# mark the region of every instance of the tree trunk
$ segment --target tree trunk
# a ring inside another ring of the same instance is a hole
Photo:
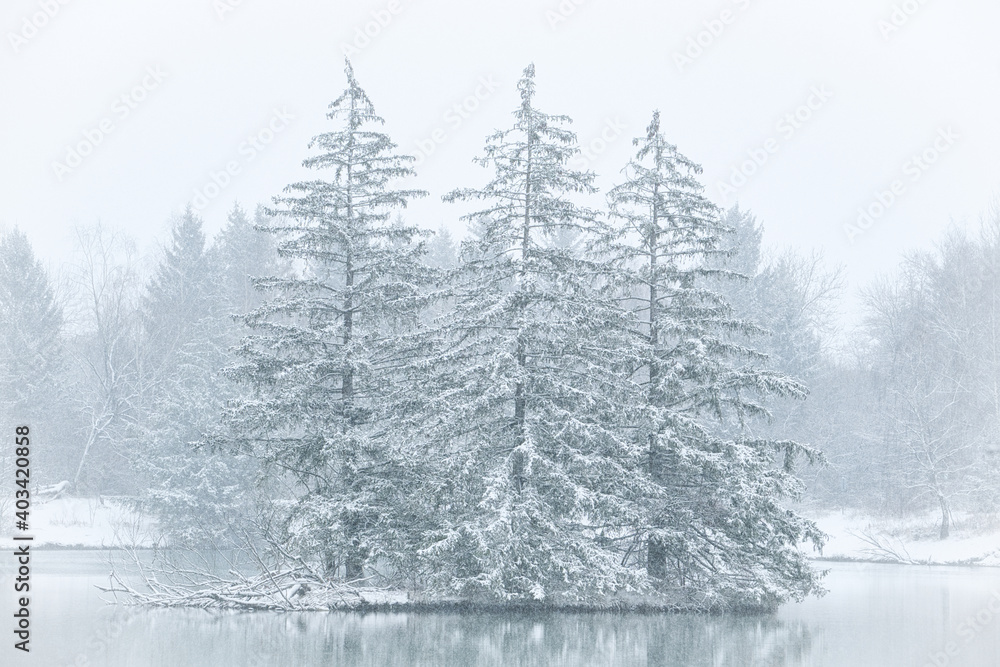
[[[938,496],[941,512],[940,539],[944,540],[948,538],[950,534],[950,511],[948,502],[944,495],[939,492]]]
[[[522,282],[527,272],[526,264],[530,241],[531,204],[532,152],[529,145],[527,164],[525,195],[525,201],[522,234],[522,254],[520,271]],[[521,447],[526,441],[526,414],[527,402],[526,389],[523,378],[516,383],[514,395],[514,409],[515,447]],[[517,492],[521,493],[526,483],[525,469],[526,465],[522,453],[518,452],[512,462],[511,475]],[[523,377],[526,366],[526,342],[522,334],[518,334],[515,353],[518,369]]]
[[[343,344],[345,351],[353,341],[354,309],[352,290],[354,283],[352,249],[348,244],[345,248],[344,273],[344,281],[346,294],[343,305]],[[360,550],[357,538],[360,520],[352,519],[346,522],[346,536],[350,545],[344,558],[345,568],[345,581],[352,581],[362,579],[364,575],[364,556]],[[352,359],[346,358],[342,373],[341,397],[345,431],[357,422],[357,415],[354,404],[354,371]],[[353,200],[351,190],[353,186],[353,164],[347,164],[347,194],[346,211],[348,220],[353,220]],[[352,120],[355,108],[355,101],[353,95],[351,100]],[[353,144],[353,133],[350,138]]]
[[[647,572],[648,576],[658,579],[662,579],[666,577],[666,550],[662,542],[654,538],[650,537],[647,541]]]
[[[650,347],[652,354],[649,367],[649,386],[647,399],[652,406],[659,402],[659,394],[656,386],[659,379],[659,368],[657,350],[659,345],[657,308],[659,295],[656,282],[658,234],[658,213],[655,202],[658,195],[658,186],[654,186],[654,202],[652,212],[652,223],[646,242],[649,253],[649,291],[648,318]],[[666,551],[661,541],[651,537],[647,541],[647,574],[651,577],[662,579],[666,576]],[[663,462],[659,452],[658,435],[652,432],[649,436],[648,452],[650,477],[655,481],[662,479],[663,473],[661,469]]]
[[[517,446],[523,445],[526,441],[526,400],[525,387],[523,381],[519,381],[515,386],[514,403],[514,422],[516,430],[515,438]],[[526,365],[526,355],[525,342],[523,338],[519,336],[516,346],[515,356],[519,370],[522,372]]]
[[[357,552],[353,552],[347,556],[345,564],[345,578],[348,582],[362,579],[364,576],[363,560],[359,558]]]

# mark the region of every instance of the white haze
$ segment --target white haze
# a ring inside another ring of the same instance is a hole
[[[432,194],[412,206],[407,217],[421,225],[461,230],[456,208],[441,203],[439,196],[457,185],[475,185],[487,177],[471,164],[488,132],[506,125],[517,102],[514,84],[527,62],[537,63],[540,108],[572,116],[582,144],[590,144],[611,123],[626,127],[590,164],[605,191],[629,156],[631,137],[642,133],[654,107],[662,110],[664,133],[703,168],[708,195],[719,204],[730,205],[717,186],[771,138],[778,149],[738,193],[739,203],[763,221],[768,246],[822,249],[829,266],[844,265],[850,287],[846,308],[854,310],[854,289],[895,265],[905,250],[930,246],[950,223],[973,224],[994,198],[1000,170],[1000,133],[997,129],[1000,6],[983,0],[946,3],[849,0],[837,3],[804,3],[794,0],[726,0],[684,3],[585,1],[556,0],[473,3],[454,0],[277,3],[253,0],[197,0],[151,3],[110,0],[48,3],[52,18],[35,19],[43,9],[38,0],[8,0],[2,10],[0,56],[0,184],[0,227],[24,229],[39,256],[54,270],[71,256],[74,226],[96,223],[125,228],[146,250],[165,237],[169,221],[232,160],[241,170],[201,212],[210,233],[220,229],[234,200],[248,207],[266,201],[298,176],[309,138],[328,128],[325,107],[343,87],[343,48],[379,13],[392,18],[353,59],[357,73],[402,149],[413,154],[441,128],[447,137],[419,167],[419,185]],[[906,185],[886,214],[851,244],[844,228],[898,178]],[[61,182],[52,166],[106,118],[114,130]],[[958,138],[938,162],[913,181],[903,165],[949,127]],[[820,88],[832,94],[794,134],[778,124]],[[729,22],[694,61],[679,67],[675,58],[727,11]],[[295,116],[263,151],[250,151],[244,141],[269,126],[276,111]],[[155,84],[126,116],[119,98],[144,81]],[[451,108],[478,90],[485,99],[460,124]],[[884,24],[901,5],[915,12],[886,37]],[[492,79],[499,85],[492,93],[479,82]],[[45,23],[33,33],[24,22]],[[161,82],[147,75],[159,67]]]

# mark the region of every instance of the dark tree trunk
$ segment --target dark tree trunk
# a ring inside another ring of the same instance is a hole
[[[651,405],[657,405],[660,398],[657,385],[659,378],[659,361],[657,355],[659,343],[658,326],[658,304],[659,294],[656,281],[658,241],[658,213],[655,201],[658,194],[658,188],[654,186],[654,202],[652,212],[652,224],[645,242],[649,252],[649,291],[648,318],[650,347],[652,354],[649,365],[649,377],[648,400]],[[647,574],[651,577],[661,579],[666,577],[666,550],[662,542],[650,536],[647,542]],[[657,434],[651,433],[649,437],[649,474],[655,482],[663,479],[663,462],[659,447]]]
[[[520,270],[522,278],[526,275],[527,268],[526,263],[529,253],[531,212],[531,193],[532,153],[529,146],[526,171],[525,202],[522,233],[522,262]],[[514,412],[515,446],[519,447],[526,442],[526,424],[527,402],[526,389],[523,379],[516,383],[514,395]],[[525,469],[526,465],[522,455],[519,451],[512,462],[511,475],[516,489],[519,493],[523,490],[526,483]],[[515,354],[518,367],[523,376],[526,365],[526,343],[523,336],[519,335],[517,340]]]
[[[346,582],[362,579],[364,575],[364,555],[358,543],[359,521],[355,516],[346,522],[346,537],[351,545],[344,557]],[[354,273],[351,247],[346,247],[345,252],[344,279],[346,294],[343,306],[343,345],[346,350],[353,341],[354,317],[354,306],[351,291],[354,285]],[[353,361],[347,358],[342,373],[341,395],[344,424],[344,428],[357,423],[357,412],[354,405],[355,387]],[[350,188],[347,195],[347,218],[353,219],[353,203]],[[352,164],[347,164],[347,176],[348,188],[353,182]],[[354,108],[354,101],[352,97],[352,113]]]
[[[667,573],[666,570],[667,552],[662,542],[652,537],[647,540],[647,573],[650,577],[658,579],[664,579]]]
[[[941,512],[940,539],[943,540],[948,538],[950,534],[950,512],[947,500],[943,494],[939,493],[938,496]]]
[[[353,553],[348,555],[345,565],[345,579],[349,581],[361,580],[364,576],[363,560]]]

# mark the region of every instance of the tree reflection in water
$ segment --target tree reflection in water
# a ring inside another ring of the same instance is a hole
[[[672,614],[477,614],[223,613],[171,609],[151,611],[145,637],[129,640],[129,664],[153,664],[144,659],[157,653],[158,625],[152,617],[162,614],[171,627],[170,635],[190,637],[190,642],[169,648],[174,664],[203,664],[260,667],[271,664],[360,666],[541,665],[551,666],[622,665],[705,667],[777,667],[809,664],[810,633],[802,622],[783,622],[771,616],[715,616]]]

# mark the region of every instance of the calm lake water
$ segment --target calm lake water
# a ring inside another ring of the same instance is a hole
[[[1000,608],[1000,569],[828,563],[827,596],[784,606],[776,615],[757,617],[681,615],[561,614],[532,615],[219,613],[191,610],[144,610],[107,606],[94,586],[107,583],[106,553],[97,552],[50,551],[33,553],[32,652],[28,657],[13,649],[13,588],[11,555],[0,559],[0,607],[2,614],[0,665],[116,666],[304,667],[314,665],[435,665],[631,665],[701,667],[806,666],[885,667],[1000,666]]]

